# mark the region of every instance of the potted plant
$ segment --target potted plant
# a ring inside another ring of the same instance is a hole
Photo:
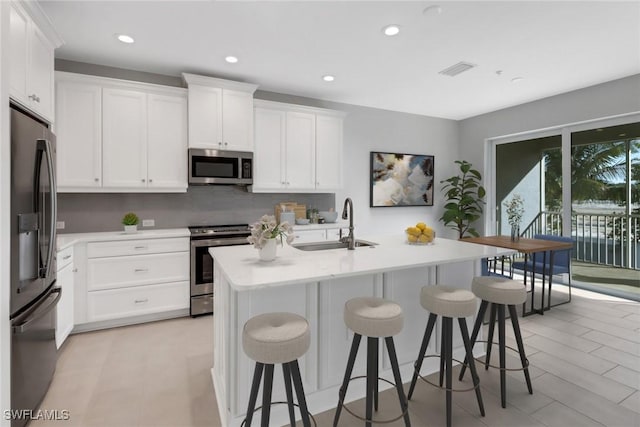
[[[522,197],[518,194],[514,194],[512,198],[507,202],[504,203],[506,210],[508,221],[511,227],[511,241],[518,241],[520,234],[520,224],[522,220],[524,213],[524,201]]]
[[[137,224],[139,223],[139,219],[137,215],[132,212],[128,212],[130,213],[125,214],[122,220],[122,224],[124,225],[124,229],[125,233],[135,233],[137,230]]]
[[[482,216],[484,199],[486,192],[481,183],[481,174],[476,170],[472,168],[472,164],[464,160],[458,160],[454,162],[459,165],[460,175],[454,176],[440,182],[445,184],[442,189],[444,191],[447,202],[444,207],[445,211],[440,219],[444,222],[444,225],[457,230],[460,239],[468,234],[476,237],[480,235],[471,225]]]
[[[259,255],[261,260],[268,261],[275,259],[276,255],[277,242],[279,239],[282,246],[285,239],[290,244],[294,239],[293,230],[290,224],[287,222],[278,223],[273,215],[263,215],[260,220],[251,225],[251,234],[247,239],[257,249],[259,249]]]

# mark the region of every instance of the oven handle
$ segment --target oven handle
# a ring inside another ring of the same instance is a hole
[[[245,245],[249,244],[245,237],[239,237],[235,238],[211,239],[203,239],[191,240],[191,248],[202,247],[213,247],[224,246],[241,245]]]

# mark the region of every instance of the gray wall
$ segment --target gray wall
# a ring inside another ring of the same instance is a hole
[[[464,153],[463,157],[473,163],[484,173],[484,139],[522,132],[612,116],[640,111],[640,74],[524,104],[463,120],[459,122],[459,153]]]
[[[190,187],[187,194],[59,194],[59,219],[66,222],[65,232],[111,231],[121,229],[120,220],[125,212],[136,211],[142,219],[152,218],[156,220],[156,228],[176,227],[206,223],[218,224],[227,223],[254,222],[261,214],[273,212],[275,203],[291,200],[322,209],[334,207],[339,211],[346,196],[353,198],[356,233],[361,236],[365,233],[377,233],[402,234],[405,227],[423,221],[435,227],[440,236],[445,232],[438,220],[442,212],[442,200],[439,181],[454,173],[453,160],[457,160],[458,126],[456,121],[434,118],[274,93],[258,90],[254,98],[340,110],[348,113],[344,122],[344,143],[343,154],[344,188],[336,194],[255,194],[243,192],[234,187],[219,186],[205,187]],[[435,155],[435,200],[432,207],[369,208],[369,151],[385,151]],[[178,86],[184,85],[180,78],[56,59],[56,70]]]

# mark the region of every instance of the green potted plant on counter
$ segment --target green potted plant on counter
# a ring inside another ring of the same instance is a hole
[[[139,218],[135,213],[131,212],[125,214],[122,220],[122,224],[124,225],[124,232],[127,233],[133,233],[137,232],[137,226],[139,222]]]
[[[460,238],[467,237],[467,234],[476,237],[480,234],[470,225],[481,217],[483,210],[484,199],[486,192],[481,183],[481,174],[476,170],[472,168],[472,164],[466,161],[458,160],[454,162],[459,165],[460,175],[454,176],[440,182],[445,184],[441,190],[444,191],[447,202],[444,207],[445,211],[440,219],[444,222],[444,225],[456,230]]]

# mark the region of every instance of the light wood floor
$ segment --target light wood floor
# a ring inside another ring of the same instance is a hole
[[[510,372],[507,378],[507,409],[500,408],[499,374],[496,370],[479,369],[486,416],[479,415],[474,393],[455,393],[453,399],[453,426],[626,426],[640,426],[640,304],[575,289],[573,303],[553,308],[543,316],[536,315],[521,319],[521,327],[530,363],[534,394],[528,395],[522,372]],[[57,370],[51,387],[42,405],[43,409],[70,410],[71,420],[52,422],[34,421],[29,425],[36,427],[52,424],[58,426],[220,426],[210,375],[212,363],[212,317],[185,318],[71,336],[61,351]],[[444,392],[419,382],[410,406],[412,426],[445,426]],[[398,412],[396,392],[389,390],[381,393],[379,418],[389,418]],[[330,426],[334,415],[334,410],[315,415],[319,426]],[[343,411],[340,426],[362,426],[362,423]],[[362,400],[348,405],[356,411],[363,412]],[[516,366],[519,360],[509,354],[508,366]],[[403,426],[401,421],[386,425]],[[471,383],[467,373],[465,384]]]

